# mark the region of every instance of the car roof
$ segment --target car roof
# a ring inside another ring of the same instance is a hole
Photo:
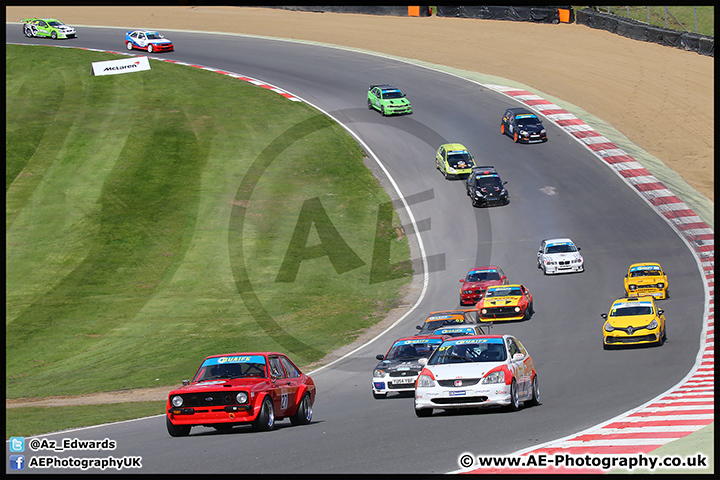
[[[390,89],[394,89],[399,90],[398,88],[392,85],[388,84],[378,84],[376,85],[372,85],[369,87],[370,89],[375,88],[379,88],[383,90]]]
[[[662,266],[658,263],[654,262],[637,262],[639,263],[635,263],[631,264],[629,268],[637,267],[642,266],[655,266],[660,267]]]
[[[486,266],[478,266],[473,268],[468,271],[468,273],[474,271],[480,270],[484,270],[495,269],[500,270],[502,269],[498,266],[492,265],[488,265]]]
[[[445,143],[447,144],[442,144],[441,147],[443,147],[447,150],[449,151],[462,150],[467,150],[467,149],[463,144],[457,143]]]
[[[534,114],[534,113],[524,108],[519,107],[517,108],[508,108],[507,111],[512,113],[515,114]]]
[[[562,238],[558,238],[544,239],[543,242],[548,243],[562,243],[560,242],[574,243],[570,238],[564,237]]]
[[[613,304],[614,305],[618,303],[622,303],[643,302],[652,301],[654,304],[654,299],[655,298],[650,295],[644,295],[646,296],[630,297],[622,297],[614,301]]]
[[[448,339],[445,341],[470,340],[476,340],[494,338],[499,338],[512,337],[512,335],[504,334],[485,334],[483,335],[471,335],[460,337],[456,337]]]
[[[287,355],[279,352],[263,351],[265,352],[250,352],[230,353],[211,355],[206,357],[206,359],[211,358],[230,356],[247,356],[260,355],[264,356],[275,355],[282,355],[287,357]]]
[[[392,342],[391,346],[396,344],[397,342],[410,340],[418,342],[423,342],[428,339],[438,339],[443,340],[447,337],[444,335],[439,335],[431,334],[433,335],[416,336],[418,335],[412,336],[402,337],[397,339]]]
[[[488,289],[505,289],[515,287],[521,287],[524,285],[520,284],[506,284],[504,285],[497,285],[489,286]]]

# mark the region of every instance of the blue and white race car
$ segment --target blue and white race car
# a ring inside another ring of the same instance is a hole
[[[127,31],[125,35],[125,40],[126,48],[130,51],[134,49],[145,50],[149,53],[168,51],[173,51],[174,47],[172,42],[156,31],[134,30],[136,31]]]
[[[380,354],[375,357],[381,362],[375,367],[373,373],[372,386],[373,398],[378,399],[386,398],[389,392],[413,392],[415,388],[414,384],[418,374],[422,368],[418,362],[420,358],[427,359],[442,342],[445,337],[431,335],[420,337],[404,337],[396,340],[385,355]]]

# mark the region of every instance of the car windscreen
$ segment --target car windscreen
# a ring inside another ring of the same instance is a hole
[[[473,164],[472,158],[469,153],[463,152],[464,153],[458,152],[452,152],[448,154],[447,159],[448,164],[452,167],[457,167],[459,163],[466,167]]]
[[[147,38],[150,39],[163,39],[164,37],[158,33],[147,33]]]
[[[49,25],[57,28],[63,26],[65,25],[61,22],[57,21],[51,21],[47,23]]]
[[[458,315],[446,318],[440,318],[436,319],[426,320],[422,326],[420,333],[427,333],[432,332],[442,327],[447,326],[453,326],[463,324],[467,324],[471,323],[466,317]]]
[[[654,276],[660,276],[661,272],[658,270],[635,270],[631,272],[630,276],[633,277]]]
[[[517,118],[517,125],[522,127],[523,126],[538,126],[542,123],[537,118],[529,117],[527,118]]]
[[[396,91],[383,91],[382,94],[383,99],[392,99],[403,98],[404,95],[400,91],[394,90]]]
[[[577,252],[576,246],[567,244],[561,245],[551,245],[546,248],[546,254],[568,253]]]
[[[651,306],[640,305],[636,306],[631,306],[619,307],[612,310],[610,316],[613,317],[631,316],[642,315],[649,315],[653,313],[653,310]]]
[[[514,287],[510,287],[506,288],[488,289],[485,295],[486,298],[497,297],[514,296],[518,296],[522,295],[520,288]]]
[[[498,176],[490,176],[478,175],[475,179],[476,186],[479,188],[490,188],[494,187],[501,188],[502,186],[502,182]]]
[[[260,355],[249,355],[247,356],[233,356],[215,357],[206,359],[198,371],[193,381],[198,382],[217,379],[227,379],[251,377],[266,377],[265,357]]]
[[[468,282],[476,282],[494,280],[500,280],[500,274],[496,271],[474,271],[476,272],[471,272],[468,276],[466,280]]]
[[[412,360],[420,358],[428,358],[443,341],[439,339],[430,339],[428,340],[406,340],[396,342],[391,348],[385,358],[387,360]]]
[[[502,339],[477,340],[453,340],[447,341],[437,349],[433,355],[428,361],[428,365],[437,365],[461,363],[496,362],[502,362],[507,360],[507,354]]]

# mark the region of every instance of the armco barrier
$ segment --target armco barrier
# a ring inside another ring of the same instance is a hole
[[[668,29],[652,25],[632,19],[597,11],[589,8],[577,12],[576,19],[577,23],[596,29],[602,29],[629,38],[694,51],[700,54],[714,57],[714,37]]]
[[[556,24],[561,22],[566,23],[574,23],[574,12],[572,6],[507,6],[485,5],[471,5],[469,6],[437,6],[437,16],[471,18],[496,20],[527,21],[542,23],[549,23]]]

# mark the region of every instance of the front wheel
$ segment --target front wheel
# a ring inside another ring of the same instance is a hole
[[[517,132],[515,132],[513,138],[515,143],[518,143],[519,139],[519,136]]]
[[[148,45],[147,49],[148,53],[152,53],[153,51],[153,46],[152,44],[148,44]]]
[[[58,32],[55,31],[51,32],[51,38],[54,40],[58,39],[57,38],[57,33]]]
[[[500,129],[501,134],[505,135],[505,125],[506,124],[502,123]]]
[[[306,425],[310,423],[312,419],[312,403],[310,394],[306,393],[303,397],[297,410],[295,414],[290,417],[292,425]]]
[[[256,419],[252,423],[253,429],[257,431],[271,431],[274,427],[274,421],[275,421],[273,404],[270,397],[266,397],[263,401],[261,409]]]
[[[24,33],[26,37],[30,38],[34,36],[33,32],[31,28],[26,27],[25,29],[24,27]]]
[[[368,109],[372,110],[373,108],[371,100],[368,97],[367,101],[367,105]]]
[[[386,116],[385,109],[385,107],[383,106],[381,106],[381,114],[384,116]]]
[[[130,42],[126,42],[126,47],[128,51],[131,51],[133,48],[132,43]]]
[[[174,425],[166,415],[166,427],[169,434],[174,437],[181,437],[189,435],[191,429],[191,425]]]

